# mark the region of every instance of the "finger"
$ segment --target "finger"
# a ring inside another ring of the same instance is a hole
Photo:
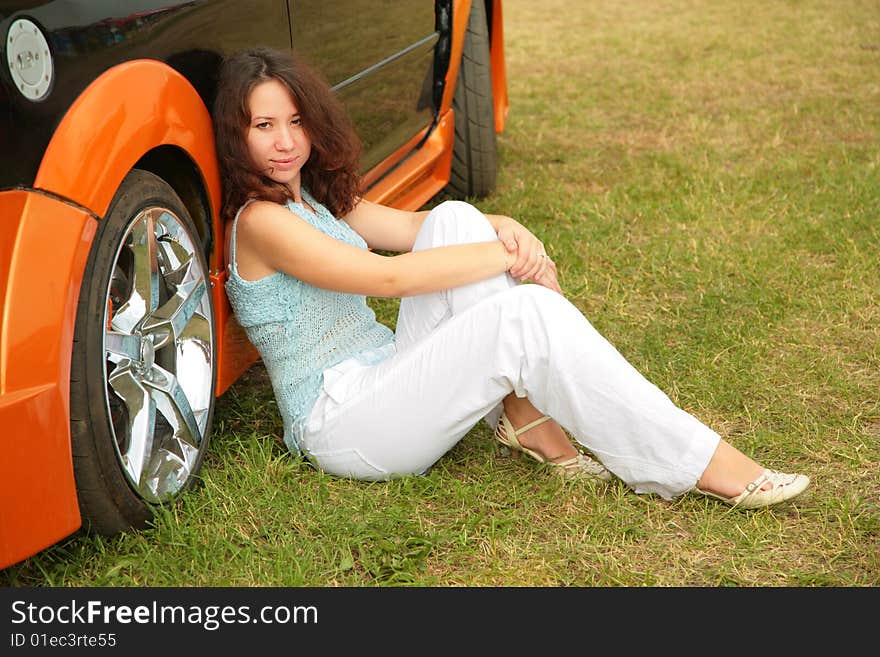
[[[539,270],[536,275],[541,275],[545,271],[550,260],[542,243],[538,242],[537,246],[538,246],[536,266],[537,266]]]
[[[563,294],[561,287],[551,267],[548,266],[540,278],[538,282],[552,290],[560,294]]]
[[[521,278],[529,271],[530,251],[520,244],[517,253],[516,260],[510,271],[513,276]]]
[[[545,269],[548,258],[542,246],[539,242],[537,245],[537,249],[533,254],[533,258],[532,262],[533,270],[532,276],[539,276]]]
[[[552,275],[554,283],[554,287],[560,294],[564,294],[563,290],[559,281],[558,276],[556,264],[552,261],[550,262],[551,267]]]
[[[562,294],[562,290],[558,282],[552,275],[548,273],[538,278],[535,282],[557,293]]]
[[[561,293],[561,288],[559,287],[556,266],[554,262],[553,262],[548,255],[545,259],[545,268],[543,274],[544,277],[552,280],[553,284],[553,289]]]
[[[507,252],[512,254],[517,250],[518,246],[516,235],[508,230],[502,229],[498,234],[498,238],[504,246]]]
[[[541,252],[537,252],[534,257],[534,264],[528,275],[532,280],[536,280],[543,275],[547,267],[547,263],[549,259],[547,255]]]
[[[539,274],[540,270],[540,258],[536,255],[530,257],[526,267],[521,276],[521,280],[525,281],[528,280],[535,280]]]
[[[528,276],[533,280],[540,280],[544,275],[546,270],[546,266],[545,261],[547,259],[539,254],[535,267],[534,271]]]

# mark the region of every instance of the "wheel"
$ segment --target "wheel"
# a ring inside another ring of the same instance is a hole
[[[497,170],[497,154],[488,29],[484,3],[480,0],[474,0],[471,6],[457,81],[452,104],[455,116],[455,135],[451,175],[446,190],[454,198],[484,197],[495,189]]]
[[[154,505],[170,502],[193,483],[207,450],[216,389],[216,353],[213,308],[204,253],[186,208],[166,181],[148,172],[134,169],[123,181],[97,230],[85,270],[75,322],[70,391],[73,464],[80,509],[85,529],[107,535],[144,526],[152,516]]]

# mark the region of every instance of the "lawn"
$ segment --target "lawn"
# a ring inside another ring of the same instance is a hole
[[[476,203],[483,211],[513,215],[545,240],[568,296],[641,372],[731,443],[771,467],[808,473],[814,482],[806,495],[789,505],[743,513],[694,494],[670,501],[634,494],[622,484],[564,483],[526,459],[513,459],[494,446],[488,426],[478,425],[425,476],[370,484],[327,477],[286,452],[265,371],[259,363],[218,401],[213,442],[200,485],[145,530],[108,539],[79,534],[0,574],[5,586],[769,586],[877,586],[880,582],[880,162],[880,13],[874,0],[738,0],[504,0],[510,112],[506,130],[499,138],[500,170],[497,193]],[[379,318],[394,326],[396,302],[373,300]]]

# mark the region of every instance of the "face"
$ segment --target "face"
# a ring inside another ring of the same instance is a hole
[[[298,190],[300,183],[300,171],[310,156],[311,142],[303,128],[299,112],[288,89],[280,82],[275,79],[258,84],[252,91],[249,100],[251,120],[246,132],[246,140],[249,153],[254,163],[273,181],[289,185]]]

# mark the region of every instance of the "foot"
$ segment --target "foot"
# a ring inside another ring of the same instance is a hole
[[[804,491],[809,484],[809,478],[803,475],[789,475],[766,469],[722,439],[696,486],[694,491],[721,500],[728,504],[742,508],[754,508],[774,504],[791,499]]]
[[[540,463],[545,463],[554,467],[556,472],[568,479],[596,478],[606,481],[611,480],[611,473],[603,466],[575,448],[559,425],[546,416],[542,416],[515,429],[506,413],[502,413],[495,431],[495,436],[498,441],[516,452],[524,452]]]
[[[748,509],[769,506],[789,500],[801,494],[808,486],[810,481],[807,476],[800,474],[788,474],[766,469],[759,476],[745,486],[742,492],[737,495],[729,497],[718,495],[712,492],[695,488],[696,492],[718,499],[731,506]]]

